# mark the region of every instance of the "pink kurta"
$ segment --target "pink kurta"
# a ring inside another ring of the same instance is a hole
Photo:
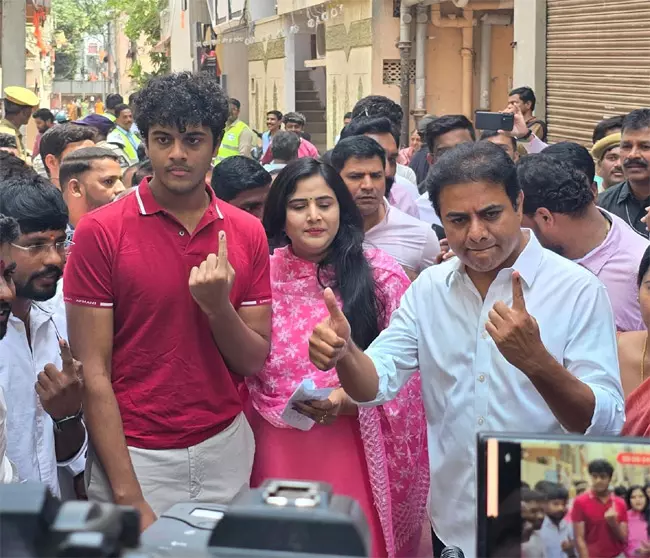
[[[373,409],[360,408],[358,417],[340,416],[333,425],[315,425],[308,433],[294,429],[282,421],[281,415],[290,396],[304,378],[313,379],[317,387],[338,387],[339,383],[335,370],[323,372],[311,364],[308,354],[308,341],[314,327],[328,316],[323,297],[323,288],[317,281],[315,264],[297,258],[289,246],[276,250],[271,259],[271,275],[273,298],[272,348],[264,368],[258,376],[247,379],[253,409],[249,413],[256,440],[256,453],[251,484],[255,486],[270,477],[321,481],[330,483],[336,493],[347,495],[359,501],[368,519],[372,534],[372,556],[412,556],[416,553],[424,518],[429,484],[429,468],[426,434],[426,422],[422,402],[420,377],[416,373],[394,401]],[[376,285],[386,309],[385,328],[391,314],[399,305],[400,298],[409,285],[409,280],[395,260],[381,251],[372,249],[365,252],[372,267]],[[327,285],[327,273],[320,278]]]

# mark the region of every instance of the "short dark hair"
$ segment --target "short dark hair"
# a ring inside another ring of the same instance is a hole
[[[397,146],[399,147],[399,130],[389,118],[385,117],[360,117],[358,118],[353,118],[349,125],[342,130],[341,139],[369,134],[391,134],[395,140]]]
[[[35,174],[35,171],[30,167],[21,159],[17,157],[13,154],[6,151],[0,150],[0,182],[18,177],[24,174]]]
[[[605,137],[611,134],[614,130],[618,130],[622,129],[624,116],[622,115],[617,115],[600,121],[594,128],[592,139],[592,143],[594,144]]]
[[[583,146],[574,142],[564,141],[552,145],[547,147],[543,150],[544,154],[573,167],[582,172],[588,178],[590,185],[594,182],[596,170],[593,158],[587,149]]]
[[[331,158],[331,165],[340,173],[349,159],[354,157],[355,158],[364,160],[371,159],[376,157],[380,159],[383,169],[386,163],[385,151],[374,139],[364,136],[354,136],[341,140],[332,151]]]
[[[385,96],[379,95],[369,95],[358,101],[352,111],[352,119],[361,118],[368,118],[387,117],[398,129],[401,125],[404,114],[401,106],[392,100]]]
[[[4,106],[5,114],[10,115],[18,114],[28,109],[31,111],[34,108],[21,104],[15,103],[7,99],[4,99]]]
[[[531,102],[531,110],[535,111],[534,110],[536,105],[536,97],[533,89],[527,86],[523,86],[514,89],[510,91],[509,96],[518,95],[522,102],[526,103]]]
[[[531,502],[544,502],[548,499],[545,494],[536,490],[532,490],[527,488],[521,488],[521,501],[526,503]]]
[[[640,288],[644,278],[650,267],[650,245],[645,251],[642,257],[639,268],[638,273],[637,279],[638,287]]]
[[[424,133],[426,142],[430,152],[434,154],[435,148],[435,142],[437,138],[451,131],[464,129],[468,131],[473,141],[477,140],[475,129],[471,121],[463,115],[446,115],[431,120],[426,126]]]
[[[287,124],[287,123],[291,122],[299,124],[304,127],[306,124],[306,117],[302,113],[294,112],[289,112],[283,115],[283,123]]]
[[[567,488],[561,484],[553,482],[549,482],[545,487],[544,492],[546,496],[548,501],[553,500],[562,500],[566,502],[569,498],[569,494]]]
[[[112,110],[119,105],[124,103],[123,97],[119,94],[115,93],[111,93],[106,98],[106,110]]]
[[[14,242],[17,240],[20,234],[20,228],[18,222],[12,217],[10,217],[0,214],[0,244],[6,244]]]
[[[131,181],[132,186],[136,186],[140,184],[147,176],[153,176],[153,169],[152,164],[150,159],[146,159],[134,165],[136,168]]]
[[[638,109],[631,112],[624,117],[622,125],[622,134],[627,130],[640,130],[650,128],[650,108],[641,108],[643,109]]]
[[[299,148],[301,141],[300,137],[295,132],[279,131],[273,137],[273,139],[270,145],[271,153],[274,159],[279,159],[283,161],[290,161],[297,158]]]
[[[264,187],[270,186],[273,177],[256,161],[250,158],[242,156],[233,156],[225,159],[215,166],[212,173],[211,184],[213,190],[218,198],[224,201],[229,202],[242,192]]]
[[[280,121],[282,120],[283,116],[282,112],[281,112],[278,110],[271,110],[266,113],[268,117],[268,115],[273,115]]]
[[[228,101],[221,87],[214,77],[204,74],[193,75],[187,71],[152,78],[140,92],[135,104],[136,110],[136,122],[145,142],[148,142],[148,134],[151,127],[157,125],[175,127],[182,131],[189,125],[207,126],[212,132],[214,147],[221,140],[229,114]]]
[[[602,459],[592,460],[588,465],[588,472],[590,475],[597,474],[605,474],[611,478],[614,472],[613,466],[606,460]]]
[[[501,135],[499,131],[495,130],[484,130],[481,134],[480,139],[482,141],[490,139],[488,138],[496,137]],[[517,150],[517,140],[512,136],[507,136],[510,140],[515,151]]]
[[[35,173],[28,173],[5,181],[0,189],[0,213],[15,218],[18,222],[22,234],[51,230],[65,230],[68,223],[68,210],[60,191],[56,188],[46,179]]]
[[[54,115],[49,109],[45,108],[40,108],[32,114],[32,118],[42,120],[45,122],[51,121],[52,123],[54,120]]]
[[[130,106],[126,104],[122,103],[114,107],[114,113],[116,117],[119,117],[121,113],[125,110],[130,110]]]
[[[431,168],[425,180],[426,189],[429,193],[430,200],[437,214],[441,216],[440,207],[440,194],[445,187],[457,184],[481,181],[503,186],[508,197],[516,209],[520,191],[515,164],[508,154],[500,147],[489,142],[479,142],[462,144],[446,152]]]
[[[234,106],[239,110],[241,109],[241,103],[238,99],[234,98],[229,98],[229,104],[233,105]]]
[[[47,155],[52,155],[58,160],[60,160],[63,152],[69,144],[81,142],[87,140],[96,141],[96,132],[92,127],[77,125],[73,123],[65,123],[52,127],[42,135],[39,151],[46,171],[49,177],[50,171],[45,160]]]
[[[62,190],[65,188],[69,180],[91,170],[94,161],[106,159],[111,159],[119,164],[120,159],[118,155],[114,152],[105,148],[97,147],[88,147],[77,150],[63,158],[59,174],[59,180]]]
[[[4,133],[0,133],[0,148],[4,148],[17,149],[17,143],[16,136],[11,134]]]
[[[346,112],[344,116],[344,120],[347,119],[352,119],[352,112]]]
[[[583,172],[574,167],[543,153],[528,156],[521,159],[517,166],[517,177],[520,186],[524,193],[523,212],[528,215],[532,215],[540,208],[547,208],[550,212],[565,214],[578,217],[584,214],[587,209],[595,200],[591,186]]]

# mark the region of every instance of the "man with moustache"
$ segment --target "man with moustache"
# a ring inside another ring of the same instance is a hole
[[[598,205],[622,219],[642,236],[648,239],[648,230],[645,223],[640,220],[646,216],[646,209],[650,204],[650,109],[645,108],[633,111],[624,118],[621,136],[620,155],[626,180],[619,185],[611,187],[598,196]]]
[[[12,259],[10,245],[18,239],[20,233],[18,223],[12,218],[0,214],[0,340],[4,339],[7,332],[8,322],[12,304],[15,298],[15,286],[13,280],[13,276],[16,266]],[[15,482],[17,478],[14,468],[6,456],[7,438],[6,420],[7,412],[4,390],[0,386],[0,484]]]
[[[9,403],[7,422],[8,439],[7,456],[15,466],[20,480],[45,483],[55,496],[73,497],[73,479],[77,494],[82,494],[86,444],[86,431],[82,420],[80,365],[72,359],[68,345],[65,316],[61,297],[56,296],[57,284],[61,277],[69,245],[66,236],[68,213],[61,193],[46,180],[34,173],[26,173],[22,176],[5,181],[0,190],[0,213],[14,218],[20,226],[20,236],[9,244],[9,254],[15,264],[14,279],[16,294],[8,324],[7,335],[0,345],[0,385]]]
[[[395,258],[412,280],[427,267],[434,264],[440,251],[439,241],[434,231],[425,223],[391,206],[386,199],[386,179],[385,175],[386,157],[384,150],[372,137],[362,135],[342,139],[333,150],[331,156],[331,164],[340,174],[354,198],[363,218],[366,245],[383,250]]]
[[[619,372],[613,313],[604,287],[592,273],[542,247],[531,230],[521,229],[523,197],[518,183],[514,163],[501,148],[485,141],[458,146],[440,158],[426,179],[431,200],[444,225],[450,248],[457,257],[424,271],[406,292],[389,325],[364,353],[350,340],[350,327],[329,288],[323,293],[331,315],[314,329],[309,342],[310,359],[321,371],[336,367],[340,384],[350,397],[362,405],[376,406],[392,399],[415,372],[421,371],[424,404],[427,416],[431,480],[429,509],[434,535],[434,555],[439,556],[444,545],[458,545],[469,558],[476,555],[476,435],[481,432],[530,431],[553,434],[572,432],[592,435],[619,434],[624,421],[623,396]]]

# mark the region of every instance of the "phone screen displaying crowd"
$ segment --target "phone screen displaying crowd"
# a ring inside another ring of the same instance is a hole
[[[560,558],[593,554],[598,548],[598,556],[650,556],[649,520],[650,516],[650,444],[646,440],[634,438],[592,438],[565,436],[511,436],[486,434],[478,438],[478,556],[500,558]]]

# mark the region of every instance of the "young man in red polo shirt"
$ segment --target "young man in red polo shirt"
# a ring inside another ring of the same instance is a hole
[[[608,461],[600,459],[591,462],[587,468],[591,477],[591,489],[576,497],[572,510],[572,519],[579,558],[614,558],[623,557],[626,546],[628,533],[627,518],[627,508],[624,500],[616,496],[608,489],[613,475],[613,467]]]
[[[66,268],[64,287],[72,352],[84,363],[85,395],[84,412],[92,442],[86,473],[89,499],[133,505],[141,512],[142,529],[175,502],[191,500],[227,503],[248,484],[255,450],[252,432],[242,412],[242,404],[231,373],[244,377],[258,373],[268,355],[271,324],[268,242],[258,219],[216,199],[204,178],[221,139],[228,114],[228,102],[218,84],[208,77],[181,73],[150,80],[137,99],[137,119],[153,168],[153,178],[143,181],[133,193],[84,217],[75,231],[75,246]]]

